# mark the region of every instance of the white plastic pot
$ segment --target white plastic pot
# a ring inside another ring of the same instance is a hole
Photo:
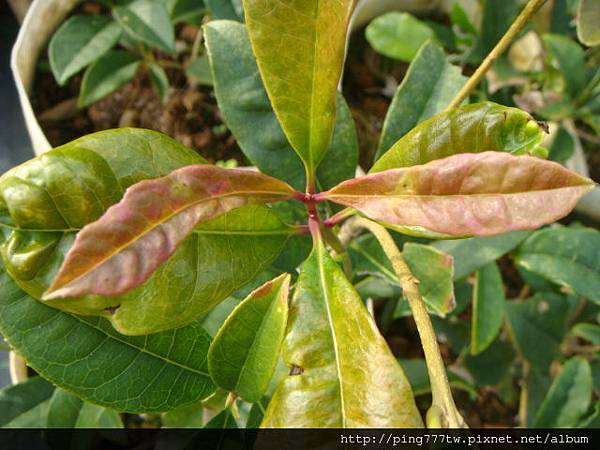
[[[51,147],[36,118],[27,92],[32,88],[38,58],[52,35],[79,0],[34,0],[26,15],[13,48],[11,58],[11,67],[16,85],[27,129],[33,146],[34,152],[38,155],[50,149]]]

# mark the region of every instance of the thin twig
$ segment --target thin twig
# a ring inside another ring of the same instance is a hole
[[[530,0],[519,15],[496,45],[483,61],[477,69],[447,107],[445,111],[449,111],[459,106],[469,94],[479,83],[492,64],[506,49],[525,25],[533,14],[541,7],[546,0]]]
[[[431,385],[432,397],[432,405],[427,414],[426,422],[429,428],[435,427],[466,428],[467,426],[463,418],[457,409],[453,399],[444,364],[441,355],[434,330],[423,300],[418,288],[418,281],[413,275],[388,231],[380,225],[367,219],[359,218],[354,221],[355,225],[369,230],[379,242],[391,263],[398,278],[404,294],[408,301],[419,333],[424,352]]]

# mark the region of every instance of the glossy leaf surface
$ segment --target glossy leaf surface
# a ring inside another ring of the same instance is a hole
[[[588,46],[595,46],[600,45],[600,4],[594,0],[580,0],[577,16],[577,34],[580,41]]]
[[[24,428],[33,427],[40,428],[44,427],[48,410],[49,402],[54,390],[53,386],[41,377],[34,377],[16,385],[10,386],[0,390],[0,427],[5,428]]]
[[[552,293],[544,293],[522,301],[511,301],[506,303],[506,313],[511,334],[515,345],[523,357],[542,373],[546,373],[552,361],[559,356],[559,347],[566,332],[566,321],[568,317],[568,305],[563,297]]]
[[[479,237],[457,240],[440,240],[432,243],[432,246],[452,256],[454,260],[454,280],[460,280],[487,264],[510,252],[529,236],[532,232],[524,231],[513,231],[496,236]]]
[[[474,289],[471,334],[471,353],[475,355],[480,353],[484,350],[492,343],[499,333],[504,321],[505,307],[505,298],[503,282],[499,268],[494,261],[482,267],[477,273]]]
[[[50,40],[48,51],[49,61],[53,74],[59,85],[64,85],[69,78],[101,56],[116,44],[121,34],[121,28],[119,24],[102,15],[74,15],[64,22]]]
[[[345,50],[346,30],[353,4],[353,0],[297,0],[273,3],[260,0],[244,0],[245,19],[260,72],[273,107],[288,140],[306,165],[308,173],[313,174],[318,164],[329,147],[335,120],[336,89],[341,73]]]
[[[461,75],[460,68],[450,64],[442,48],[432,42],[428,42],[421,47],[398,88],[395,93],[386,115],[378,147],[376,159],[382,156],[397,141],[421,122],[437,114],[441,113],[462,86],[467,79]]]
[[[487,151],[502,151],[520,155],[534,152],[543,138],[543,131],[528,113],[518,109],[504,106],[489,102],[466,105],[437,115],[419,124],[399,140],[375,163],[370,172],[372,173],[395,168],[422,164],[459,153],[477,153]]]
[[[148,45],[164,51],[168,53],[175,53],[175,38],[174,31],[169,13],[165,4],[165,2],[152,0],[137,0],[129,4],[123,6],[119,6],[113,9],[113,15],[130,35]]]
[[[420,21],[410,14],[392,11],[382,15],[370,22],[365,31],[365,35],[367,40],[376,51],[388,57],[408,62],[412,61],[421,46],[429,39],[435,36],[433,30],[424,23]]]
[[[598,256],[600,249],[600,233],[596,230],[589,228],[562,228],[558,229],[546,229],[536,232],[519,247],[515,260],[518,265],[527,269],[534,273],[542,276],[552,282],[571,289],[583,296],[597,303],[600,303],[600,260]]]
[[[162,412],[206,397],[215,390],[208,373],[207,356],[210,338],[198,324],[142,337],[126,337],[113,330],[108,322],[100,318],[85,318],[47,307],[24,293],[2,270],[0,274],[0,331],[7,341],[28,363],[37,372],[57,385],[88,401],[121,411],[136,412]]]
[[[437,237],[451,236],[458,237],[491,235],[513,230],[533,229],[561,218],[571,211],[580,197],[592,189],[595,183],[566,169],[559,164],[527,156],[515,156],[501,152],[484,152],[478,154],[464,153],[418,166],[390,170],[365,176],[344,182],[329,191],[316,196],[320,199],[325,199],[354,208],[368,217],[406,233]]]
[[[253,403],[260,400],[267,390],[278,359],[287,321],[290,275],[285,274],[264,284],[253,292],[236,307],[226,320],[215,337],[209,351],[208,362],[211,376],[220,387],[236,394],[246,401]]]
[[[89,66],[84,75],[81,86],[78,102],[78,107],[82,108],[86,107],[117,90],[119,88],[133,79],[141,63],[137,56],[123,50],[113,50],[106,53]]]
[[[317,241],[312,253],[301,267],[300,275],[290,307],[289,323],[283,349],[283,358],[290,371],[280,383],[270,402],[262,423],[262,427],[420,427],[422,423],[407,380],[358,295],[336,263],[331,259],[322,242]]]
[[[537,428],[563,428],[576,426],[580,419],[587,411],[591,402],[592,392],[592,376],[590,366],[587,360],[582,357],[574,357],[567,361],[559,374],[553,382],[535,417],[533,426]]]
[[[50,400],[47,421],[45,425],[49,428],[123,428],[123,424],[119,415],[116,411],[92,404],[81,399],[69,392],[57,387]]]
[[[78,296],[92,294],[105,296],[122,294],[140,285],[149,278],[154,271],[176,251],[177,247],[192,231],[199,224],[215,218],[233,209],[254,203],[271,202],[290,198],[293,190],[284,183],[256,172],[242,169],[226,169],[205,165],[195,165],[179,169],[162,178],[142,181],[128,189],[121,201],[107,210],[99,220],[87,225],[79,232],[54,281],[44,295],[44,299]]]
[[[228,126],[231,130],[245,155],[264,173],[288,182],[297,189],[305,189],[305,175],[302,163],[288,141],[275,115],[261,79],[245,26],[239,23],[230,21],[213,21],[204,26],[206,42],[215,84],[215,91],[220,109]],[[330,147],[317,170],[317,184],[322,189],[327,189],[344,180],[354,176],[358,159],[358,145],[355,128],[351,113],[342,95],[337,94],[337,111],[334,132]]]

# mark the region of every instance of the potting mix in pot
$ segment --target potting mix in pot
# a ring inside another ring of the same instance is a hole
[[[589,206],[576,210],[579,200],[596,188],[600,123],[600,20],[600,1],[532,0],[423,2],[422,9],[381,11],[377,1],[327,0],[108,0],[79,2],[53,34],[39,60],[30,97],[38,122],[54,148],[0,176],[0,334],[32,370],[28,380],[3,390],[2,399],[14,406],[0,411],[0,425],[47,427],[365,428],[598,427],[600,423],[600,234]]]

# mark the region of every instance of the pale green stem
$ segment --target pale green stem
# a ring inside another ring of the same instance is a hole
[[[463,418],[457,409],[452,396],[451,390],[433,326],[418,288],[418,280],[414,277],[394,241],[386,229],[380,225],[367,219],[358,218],[354,225],[368,229],[379,242],[389,260],[398,278],[404,294],[410,306],[419,334],[424,352],[431,385],[432,397],[432,405],[427,413],[426,422],[428,427],[466,428],[467,426]]]
[[[503,53],[532,16],[543,4],[547,0],[529,0],[525,7],[493,49],[482,62],[463,87],[446,108],[446,112],[458,107],[469,94],[479,83],[494,61]]]

